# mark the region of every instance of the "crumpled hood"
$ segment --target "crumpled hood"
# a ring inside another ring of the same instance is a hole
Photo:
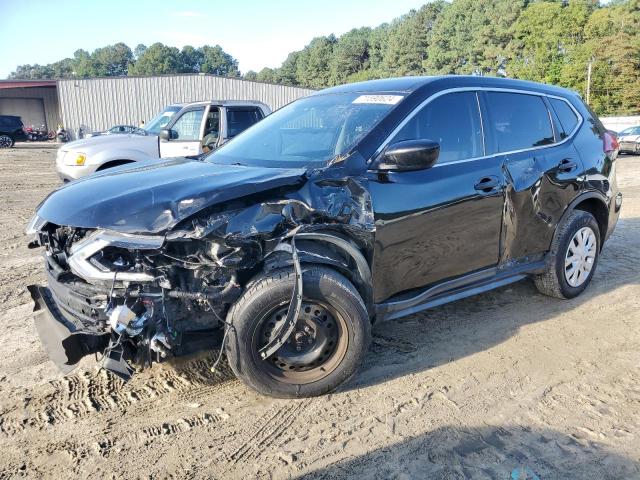
[[[88,228],[103,228],[126,233],[160,234],[165,232],[182,220],[205,208],[227,201],[276,188],[303,182],[306,170],[302,168],[291,169],[221,165],[183,158],[179,158],[160,163],[156,161],[138,162],[135,167],[127,166],[108,170],[65,185],[52,193],[37,208],[37,216],[58,225]]]

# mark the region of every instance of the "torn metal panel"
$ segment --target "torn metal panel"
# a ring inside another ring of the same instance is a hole
[[[321,171],[312,176],[300,190],[280,195],[274,192],[274,199],[265,199],[258,203],[251,203],[238,209],[215,212],[208,215],[196,215],[180,224],[166,236],[168,242],[184,239],[201,240],[208,243],[210,256],[221,266],[229,268],[249,268],[260,262],[281,241],[291,235],[291,229],[298,228],[300,232],[328,229],[348,232],[368,250],[372,248],[375,227],[370,197],[367,189],[362,184],[365,178],[335,178],[324,175],[326,171]]]

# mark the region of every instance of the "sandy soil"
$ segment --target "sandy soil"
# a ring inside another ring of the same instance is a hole
[[[640,163],[640,157],[622,157],[618,163],[619,181],[625,197],[622,216],[615,234],[606,246],[594,282],[582,297],[566,302],[538,295],[530,280],[375,328],[373,345],[358,377],[337,393],[313,400],[283,401],[260,397],[233,378],[227,369],[213,377],[208,372],[214,353],[169,366],[163,364],[139,375],[127,384],[96,368],[89,358],[70,376],[62,377],[42,352],[30,314],[32,305],[24,286],[43,280],[38,253],[27,250],[23,229],[38,202],[59,183],[54,172],[54,150],[39,148],[0,150],[0,377],[0,477],[59,478],[75,477],[108,478],[334,478],[358,476],[362,478],[640,478]]]

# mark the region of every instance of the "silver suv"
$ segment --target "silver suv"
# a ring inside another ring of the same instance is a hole
[[[258,101],[204,101],[169,105],[165,109],[142,128],[128,134],[98,136],[67,143],[60,148],[57,155],[56,166],[59,175],[64,182],[77,179],[105,169],[133,162],[158,158],[165,158],[197,155],[214,149],[271,113],[269,107]]]

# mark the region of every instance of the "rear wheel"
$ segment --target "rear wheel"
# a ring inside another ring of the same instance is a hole
[[[540,292],[550,296],[569,299],[577,296],[587,288],[595,272],[600,251],[600,236],[598,223],[590,213],[584,211],[576,210],[571,212],[559,227],[551,248],[551,262],[544,273],[534,277],[535,284]]]
[[[285,320],[291,298],[295,277],[293,270],[278,270],[262,276],[252,283],[229,313],[228,319],[233,325],[227,344],[229,362],[236,375],[247,384],[259,392],[270,396],[287,398],[316,396],[332,391],[354,374],[365,355],[370,339],[370,323],[363,301],[354,287],[345,277],[328,268],[316,266],[305,266],[303,274],[303,302],[294,330],[285,344],[267,359],[262,359],[258,351],[270,341]]]
[[[13,138],[8,135],[4,134],[0,134],[0,148],[9,148],[13,146],[14,142]]]

